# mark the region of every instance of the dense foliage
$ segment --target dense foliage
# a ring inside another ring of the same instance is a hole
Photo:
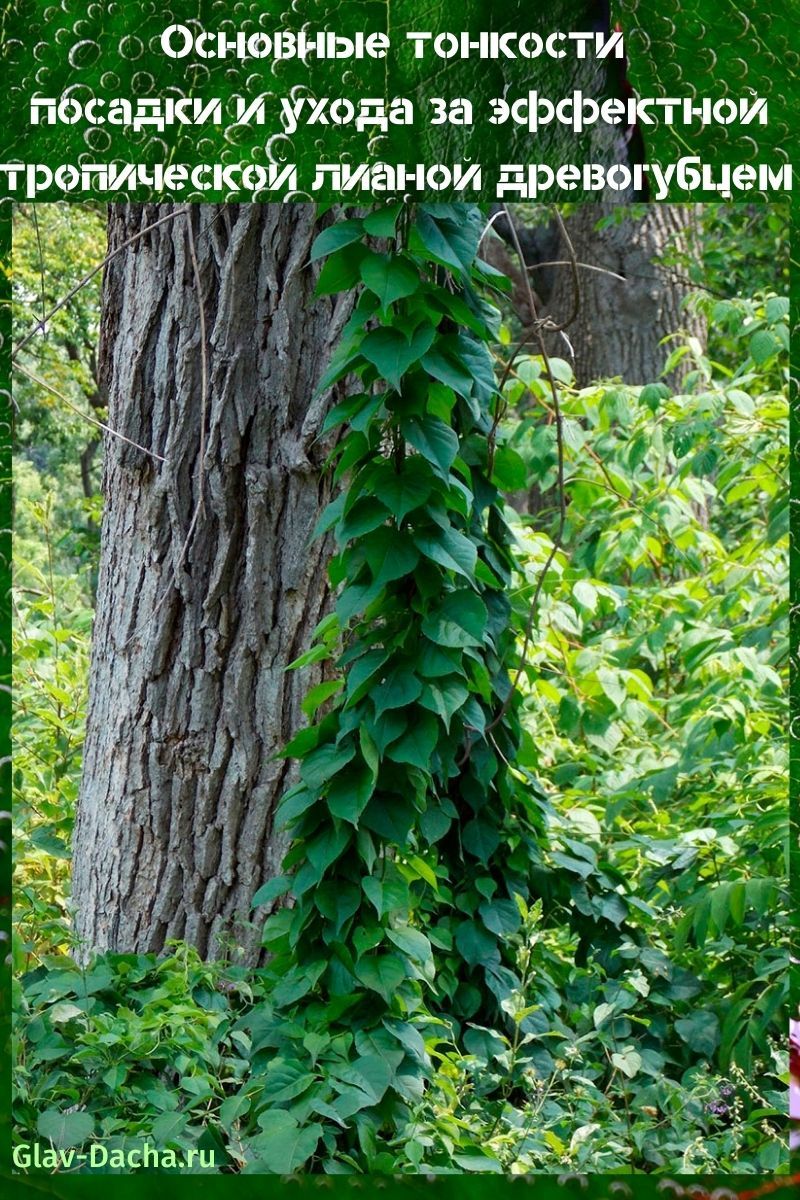
[[[758,1172],[780,1170],[786,1068],[782,1014],[786,952],[785,674],[787,663],[787,301],[774,294],[700,298],[715,334],[712,359],[677,337],[664,354],[692,360],[680,392],[604,382],[576,391],[567,361],[512,355],[513,332],[502,322],[502,281],[475,260],[482,223],[471,210],[423,206],[412,212],[390,208],[329,227],[317,241],[321,290],[363,289],[330,379],[357,376],[360,385],[327,420],[339,437],[332,462],[343,491],[321,520],[340,544],[330,572],[340,588],[336,610],[294,669],[326,655],[337,663],[332,679],[307,696],[309,725],[286,751],[302,760],[302,782],[282,803],[294,840],[282,879],[266,883],[258,900],[294,897],[267,922],[268,967],[202,963],[186,945],[164,959],[109,954],[81,965],[68,926],[68,842],[78,781],[91,596],[91,546],[77,476],[63,478],[37,450],[36,393],[30,392],[17,481],[17,1028],[15,1117],[20,1138],[34,1132],[65,1149],[97,1135],[111,1148],[148,1136],[162,1146],[206,1148],[230,1171]],[[21,303],[28,303],[36,276],[35,241],[20,242]],[[736,218],[709,211],[706,256]],[[563,535],[558,546],[560,469],[565,477]]]

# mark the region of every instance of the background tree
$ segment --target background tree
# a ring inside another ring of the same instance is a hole
[[[682,331],[704,345],[706,323],[698,310],[688,310],[684,304],[694,285],[686,273],[680,273],[671,264],[677,259],[686,260],[699,252],[698,205],[622,205],[606,201],[574,207],[562,228],[535,206],[515,206],[512,214],[496,209],[493,228],[514,252],[520,247],[538,302],[537,315],[560,324],[570,321],[565,335],[551,335],[548,346],[553,354],[571,360],[579,386],[595,380],[619,377],[627,384],[642,384],[660,379],[670,348],[662,343]],[[518,315],[523,328],[529,319],[522,280],[517,278]],[[569,264],[574,254],[578,264],[578,303],[574,276]]]
[[[227,935],[253,951],[261,931],[247,922],[253,894],[277,868],[284,846],[273,838],[272,815],[276,798],[285,790],[289,766],[273,758],[296,725],[305,684],[284,669],[305,647],[327,604],[326,544],[308,544],[327,490],[318,473],[324,452],[317,439],[327,397],[315,394],[319,380],[352,305],[352,292],[335,301],[314,298],[315,272],[308,263],[316,216],[309,205],[199,207],[155,226],[109,262],[104,282],[100,375],[109,395],[109,423],[130,441],[108,438],[104,477],[105,508],[83,776],[74,841],[73,891],[78,932],[91,947],[133,951],[160,950],[168,938],[184,937],[204,954],[218,954]],[[171,212],[169,206],[112,207],[108,223],[110,251]]]

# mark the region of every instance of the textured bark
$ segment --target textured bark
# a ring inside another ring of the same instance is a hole
[[[315,229],[310,205],[196,206],[191,213],[207,329],[208,397],[204,423],[199,304],[185,213],[158,226],[111,260],[104,283],[101,353],[111,427],[167,459],[162,464],[115,437],[107,438],[104,473],[105,506],[84,768],[74,840],[74,899],[78,932],[90,948],[158,952],[169,938],[184,938],[212,958],[233,941],[251,961],[258,956],[261,915],[249,913],[253,893],[278,870],[284,847],[273,829],[274,805],[287,784],[288,764],[273,757],[299,724],[299,704],[314,671],[285,673],[286,664],[308,647],[310,632],[327,607],[326,545],[309,541],[329,487],[320,474],[319,428],[330,398],[314,394],[353,299],[314,298],[315,269],[307,263]],[[114,206],[109,219],[110,250],[171,210],[170,206]]]
[[[690,250],[693,239],[694,205],[650,204],[643,216],[627,214],[619,224],[613,224],[597,233],[596,222],[613,211],[620,212],[619,205],[607,202],[581,206],[566,223],[578,261],[608,269],[624,277],[624,282],[596,271],[580,269],[580,305],[577,317],[565,332],[574,351],[574,368],[579,385],[618,376],[631,386],[658,380],[672,345],[661,346],[663,337],[683,330],[705,343],[705,330],[702,318],[681,306],[690,288],[676,272],[653,261],[671,243]],[[559,267],[546,311],[558,324],[568,318],[573,308],[574,282],[569,267]],[[547,347],[553,353],[570,360],[570,351],[564,339],[554,336]],[[562,242],[557,256],[561,261],[569,258],[567,246]],[[680,369],[667,382],[676,384],[682,373]]]

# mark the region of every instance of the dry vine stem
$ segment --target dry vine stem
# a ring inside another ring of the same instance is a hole
[[[554,205],[553,210],[566,244],[573,273],[574,289],[573,309],[567,320],[557,325],[547,319],[540,319],[528,272],[523,273],[533,324],[514,349],[502,375],[498,390],[502,390],[521,348],[528,341],[528,334],[532,332],[540,350],[551,391],[557,443],[557,488],[559,512],[558,526],[549,552],[538,578],[530,606],[519,664],[507,696],[497,714],[486,727],[485,733],[490,733],[503,719],[510,705],[525,667],[538,603],[547,574],[562,544],[566,522],[565,463],[561,408],[554,376],[550,366],[550,357],[544,339],[544,331],[562,333],[577,317],[580,307],[580,293],[577,257],[560,213]],[[524,258],[516,228],[508,208],[503,205],[520,263],[524,266]],[[490,439],[494,437],[502,412],[499,403]],[[471,740],[465,748],[460,765],[466,762],[471,752],[472,744]]]

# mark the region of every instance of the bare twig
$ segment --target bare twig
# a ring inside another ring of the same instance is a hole
[[[36,384],[52,394],[80,417],[94,426],[128,444],[156,460],[163,463],[168,460],[156,452],[141,445],[107,424],[84,412],[70,401],[66,396],[46,381],[30,371],[19,362],[14,362],[14,368],[23,374]]]
[[[39,261],[39,268],[41,291],[41,300],[42,312],[41,327],[42,333],[46,338],[46,308],[45,287],[44,262],[40,228],[35,203],[32,208],[32,218],[36,236]]]
[[[528,271],[533,271],[545,268],[564,266],[573,266],[583,269],[593,271],[610,276],[622,282],[628,282],[626,277],[606,268],[578,261],[574,263],[567,258],[566,260],[556,260],[528,265],[524,268]]]

